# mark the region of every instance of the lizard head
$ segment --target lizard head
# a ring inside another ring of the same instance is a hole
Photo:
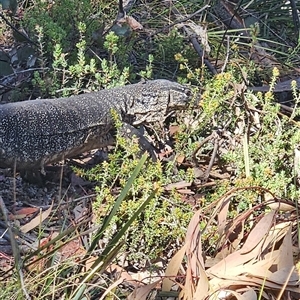
[[[188,106],[193,97],[192,94],[191,89],[177,83],[161,79],[146,82],[146,83],[136,85],[136,89],[140,89],[139,93],[135,93],[137,96],[132,99],[132,105],[126,112],[135,117],[134,125],[142,123],[150,123],[158,121],[163,121],[168,115],[174,111]]]

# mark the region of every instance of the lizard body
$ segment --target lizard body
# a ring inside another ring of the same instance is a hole
[[[96,92],[72,96],[67,98],[49,99],[38,99],[0,105],[0,167],[13,167],[15,163],[18,170],[42,168],[44,165],[58,161],[64,158],[76,156],[86,151],[106,146],[113,143],[114,121],[111,115],[111,110],[115,111],[123,122],[132,125],[159,121],[163,121],[168,113],[176,109],[187,105],[190,99],[190,91],[185,87],[177,83],[166,80],[155,80],[144,83],[139,83],[111,89],[107,89]]]

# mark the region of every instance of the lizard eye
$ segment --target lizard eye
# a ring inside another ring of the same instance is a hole
[[[192,94],[191,90],[186,88],[185,90],[184,88],[184,95],[185,93],[188,97],[192,96]]]

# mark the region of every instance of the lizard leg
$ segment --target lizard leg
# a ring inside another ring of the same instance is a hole
[[[131,139],[135,136],[137,140],[141,149],[141,153],[147,151],[152,159],[153,161],[157,161],[158,156],[157,154],[157,150],[147,139],[140,130],[127,123],[123,123],[122,127],[120,128],[120,132],[122,136],[126,138]]]

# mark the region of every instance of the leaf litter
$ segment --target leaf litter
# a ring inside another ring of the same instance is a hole
[[[170,261],[162,279],[162,292],[177,291],[177,298],[171,296],[169,299],[199,300],[203,299],[234,299],[241,300],[270,299],[278,299],[295,300],[300,298],[299,276],[299,260],[294,255],[299,253],[298,247],[295,243],[295,235],[297,235],[297,219],[292,217],[288,220],[282,220],[279,210],[273,210],[269,208],[276,200],[269,200],[255,207],[250,211],[239,214],[232,220],[228,218],[230,198],[234,195],[232,191],[231,196],[227,194],[214,203],[215,208],[211,214],[210,224],[214,224],[217,219],[217,225],[214,230],[216,234],[222,235],[222,245],[216,248],[215,257],[210,257],[202,243],[201,236],[214,227],[207,227],[201,231],[199,226],[204,208],[197,211],[191,220],[186,235],[185,243]],[[240,227],[239,232],[234,235],[232,229]],[[290,215],[295,214],[295,210],[291,209]]]

